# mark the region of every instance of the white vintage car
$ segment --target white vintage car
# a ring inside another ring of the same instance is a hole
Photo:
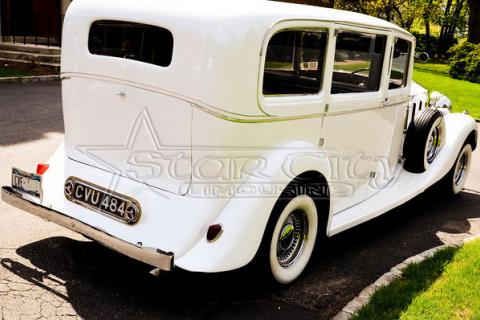
[[[434,99],[429,103],[426,91],[417,85],[412,89],[415,37],[394,24],[364,15],[329,9],[259,0],[227,1],[75,0],[65,16],[62,50],[62,81],[65,142],[46,164],[40,164],[34,174],[13,168],[12,185],[2,189],[3,200],[25,211],[80,233],[91,239],[160,270],[170,271],[176,267],[197,272],[220,272],[240,268],[254,261],[265,268],[279,283],[289,283],[300,275],[309,261],[316,243],[325,236],[330,237],[380,215],[406,202],[438,182],[446,193],[458,194],[464,185],[477,141],[477,129],[474,119],[462,114],[450,114],[446,104],[439,106]]]

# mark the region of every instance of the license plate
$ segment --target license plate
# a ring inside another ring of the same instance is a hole
[[[27,194],[40,199],[42,195],[42,177],[38,175],[20,170],[16,168],[12,168],[12,188],[17,191]]]
[[[71,177],[66,180],[64,188],[65,195],[68,200],[77,204],[98,212],[102,213],[112,218],[128,224],[134,224],[139,220],[141,213],[141,208],[138,202],[134,199],[129,197],[96,185],[81,179],[75,177]]]

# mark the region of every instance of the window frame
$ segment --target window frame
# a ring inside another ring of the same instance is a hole
[[[400,92],[406,90],[410,91],[410,87],[413,76],[414,54],[415,52],[416,42],[400,33],[396,32],[392,34],[391,49],[391,56],[389,64],[389,68],[387,84],[386,84],[388,92],[393,93]],[[397,88],[389,89],[391,73],[392,72],[394,48],[396,43],[395,39],[400,39],[406,41],[410,43],[410,55],[408,61],[406,70],[407,72],[406,81],[405,85]]]
[[[370,37],[374,39],[378,36],[382,36],[385,37],[385,42],[382,62],[380,72],[380,77],[378,80],[378,90],[372,90],[347,92],[343,93],[332,93],[332,88],[330,90],[330,94],[333,96],[344,94],[349,94],[370,93],[374,93],[378,92],[382,90],[382,80],[384,75],[385,69],[385,60],[388,60],[390,58],[389,37],[389,33],[383,33],[367,31],[363,31],[352,30],[344,28],[338,28],[336,32],[334,58],[332,64],[332,86],[333,88],[333,76],[335,72],[336,57],[338,41],[339,37],[342,33],[348,33],[357,35],[361,37],[364,36]],[[373,56],[369,59],[370,67],[373,60]],[[372,79],[369,72],[368,80]]]
[[[331,106],[328,111],[330,113],[334,113],[351,112],[363,110],[381,108],[383,107],[382,103],[386,103],[388,100],[388,83],[390,75],[390,66],[391,62],[390,58],[391,52],[393,30],[381,28],[376,28],[373,26],[361,26],[337,23],[335,26],[335,35],[342,31],[349,32],[354,32],[363,34],[382,35],[387,36],[385,51],[379,89],[378,91],[355,92],[332,94],[329,95],[329,99]],[[332,39],[332,56],[329,62],[330,66],[330,82],[332,82],[333,76],[333,68],[335,57],[337,36]],[[351,102],[355,100],[355,104]]]
[[[327,94],[326,89],[330,87],[328,79],[329,65],[330,57],[332,53],[331,48],[331,39],[333,35],[333,23],[310,20],[288,20],[279,22],[271,27],[266,34],[263,41],[259,69],[259,76],[257,94],[258,104],[261,110],[265,113],[274,116],[291,117],[319,114],[324,113]],[[268,46],[273,36],[280,32],[291,30],[304,31],[323,31],[326,35],[326,46],[324,56],[323,69],[320,81],[320,89],[318,93],[310,94],[294,94],[264,95],[263,90],[263,85],[267,52]]]
[[[382,35],[387,37],[385,48],[384,56],[381,73],[379,88],[377,91],[355,92],[332,94],[330,95],[333,97],[365,95],[365,96],[378,94],[385,90],[385,81],[389,81],[390,77],[390,71],[391,63],[390,59],[392,39],[392,31],[384,29],[379,29],[364,27],[346,25],[340,24],[335,25],[335,37],[333,40],[333,58],[331,62],[332,66],[331,73],[332,80],[333,78],[333,68],[335,61],[335,57],[337,41],[337,35],[342,32],[346,32],[363,34],[376,36],[377,35]]]

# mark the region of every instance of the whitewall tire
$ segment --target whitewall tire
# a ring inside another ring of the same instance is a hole
[[[473,152],[471,144],[466,144],[462,149],[452,169],[453,170],[450,178],[450,182],[453,194],[457,194],[461,192],[465,185],[471,165],[472,153]]]
[[[472,146],[467,142],[462,148],[459,153],[453,166],[446,176],[439,182],[440,191],[446,195],[456,195],[460,193],[464,187],[469,173],[472,159],[472,155],[473,151]]]
[[[307,195],[298,195],[290,200],[283,209],[278,217],[272,234],[270,238],[269,255],[269,259],[271,272],[276,281],[283,284],[287,284],[299,277],[307,265],[314,249],[316,241],[318,229],[318,217],[317,208],[312,198]]]

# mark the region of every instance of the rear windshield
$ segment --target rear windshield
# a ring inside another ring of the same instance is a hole
[[[172,60],[173,50],[173,35],[169,30],[159,27],[148,25],[128,22],[103,20],[94,22],[91,27],[89,35],[89,49],[90,53],[97,55],[109,56],[139,61],[164,67],[169,66]]]

